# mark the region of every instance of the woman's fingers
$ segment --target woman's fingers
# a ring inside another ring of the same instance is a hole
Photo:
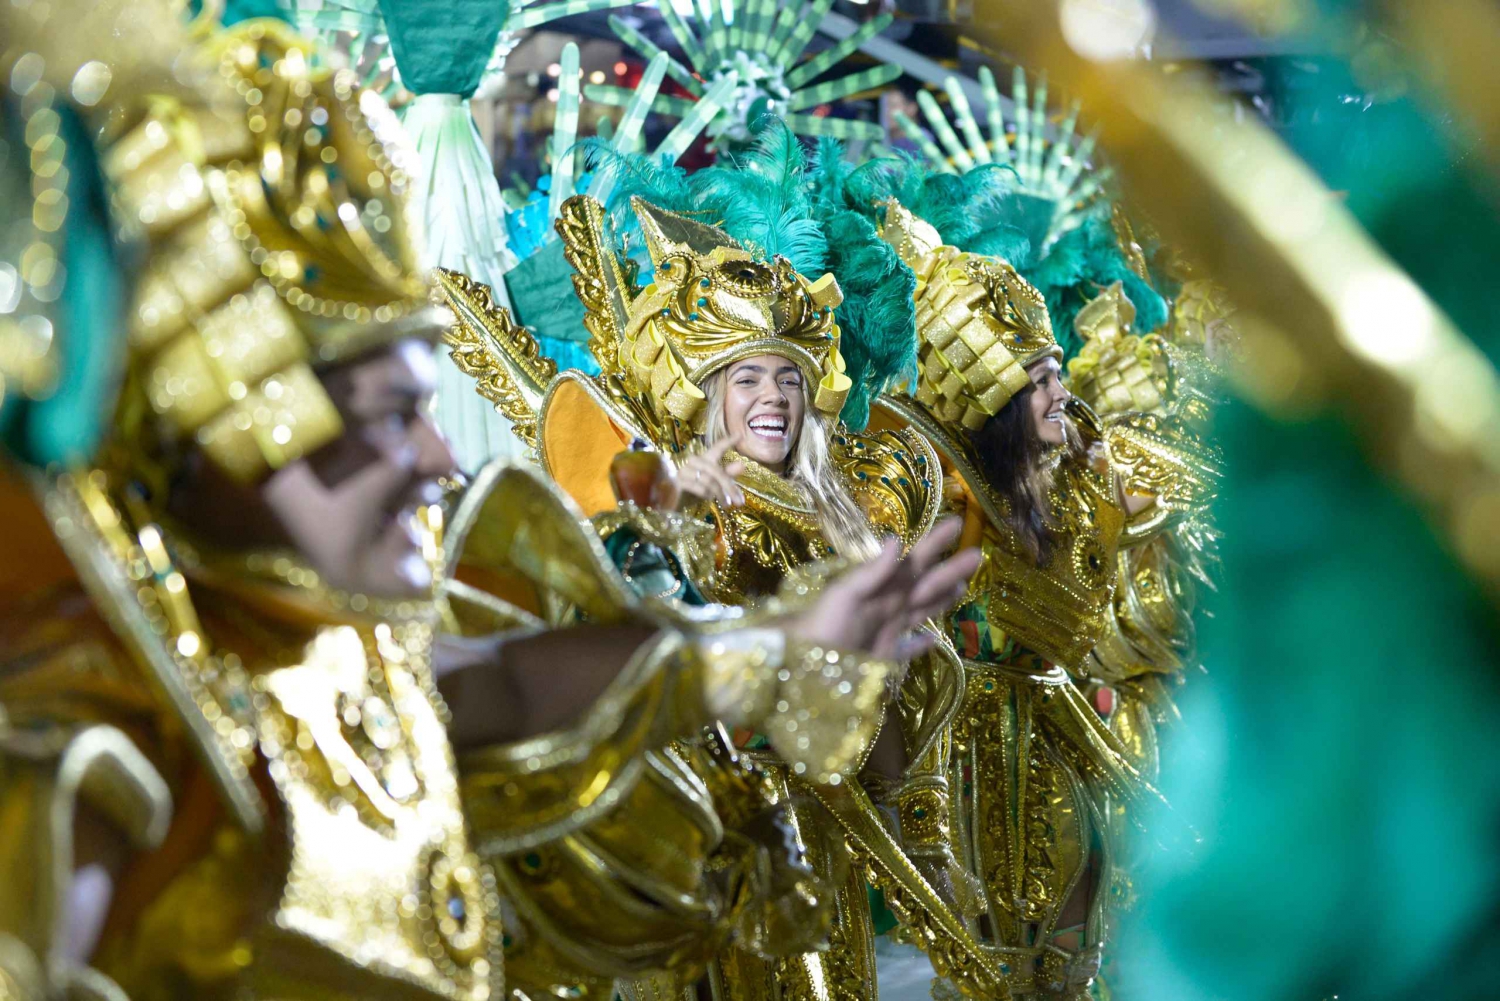
[[[920,575],[936,563],[943,553],[947,551],[957,540],[962,528],[962,521],[954,516],[948,516],[939,520],[930,531],[911,548],[907,558],[916,573]]]
[[[702,455],[717,465],[727,451],[738,446],[743,438],[740,431],[727,436],[705,450]]]
[[[891,659],[901,662],[909,661],[933,648],[937,639],[929,632],[921,630],[904,635],[896,644],[894,653]]]
[[[978,549],[968,549],[951,557],[921,576],[913,586],[909,604],[915,608],[925,608],[939,602],[949,601],[956,590],[961,594],[967,583],[978,568],[981,556]]]
[[[718,499],[727,506],[736,507],[744,504],[744,496],[742,490],[735,481],[732,476],[722,469],[715,467],[711,472],[711,477],[719,494]]]
[[[694,456],[682,463],[678,475],[679,488],[684,492],[704,500],[716,502],[732,507],[741,506],[744,502],[743,492],[728,472],[702,456]]]

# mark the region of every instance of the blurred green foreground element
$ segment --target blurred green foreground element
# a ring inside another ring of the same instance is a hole
[[[1158,855],[1137,886],[1140,902],[1120,943],[1117,997],[1273,1001],[1367,998],[1477,999],[1497,996],[1500,950],[1494,938],[1500,889],[1497,813],[1500,809],[1500,763],[1493,720],[1500,687],[1492,610],[1463,578],[1421,517],[1363,462],[1351,436],[1335,423],[1283,426],[1238,403],[1221,415],[1226,453],[1236,457],[1222,496],[1223,575],[1215,618],[1203,624],[1203,655],[1211,675],[1191,683],[1181,699],[1185,723],[1163,771],[1168,800],[1204,835],[1197,853]]]
[[[1500,740],[1496,740],[1500,685],[1495,604],[1464,575],[1449,546],[1402,490],[1366,460],[1372,446],[1334,418],[1280,423],[1239,402],[1219,414],[1223,445],[1231,464],[1217,517],[1224,534],[1222,583],[1200,637],[1208,676],[1191,682],[1180,699],[1185,721],[1162,769],[1166,796],[1204,838],[1196,854],[1157,854],[1136,885],[1141,904],[1122,933],[1114,982],[1116,1000],[1313,1001],[1329,998],[1453,1001],[1500,997]],[[1335,191],[1369,233],[1493,362],[1500,354],[1500,195],[1482,141],[1465,128],[1472,115],[1495,116],[1496,108],[1451,108],[1422,86],[1422,75],[1410,61],[1394,98],[1355,101],[1368,48],[1331,38],[1347,55],[1321,64],[1319,85],[1285,97],[1282,136]],[[1321,15],[1354,17],[1358,4],[1327,4]],[[1365,37],[1399,57],[1401,49],[1371,28]]]

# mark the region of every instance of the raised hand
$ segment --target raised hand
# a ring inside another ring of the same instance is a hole
[[[720,464],[727,451],[738,446],[742,435],[735,433],[721,440],[701,453],[691,455],[678,462],[678,485],[682,495],[720,504],[730,508],[741,506],[745,501],[744,493],[734,480],[746,470],[743,462],[736,461],[724,466]]]
[[[828,585],[813,606],[788,624],[788,632],[798,638],[846,650],[864,650],[883,658],[906,661],[931,645],[931,638],[912,632],[926,620],[943,614],[961,597],[980,560],[978,549],[968,549],[942,560],[942,554],[956,541],[962,525],[957,518],[947,518],[940,522],[901,559],[898,542],[889,539],[878,556]]]

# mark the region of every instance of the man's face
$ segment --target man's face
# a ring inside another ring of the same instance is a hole
[[[440,478],[456,472],[455,458],[427,412],[436,383],[435,357],[429,345],[412,339],[320,374],[321,379],[344,420],[345,434],[316,452],[275,472],[260,488],[261,496],[290,542],[330,586],[386,598],[417,597],[427,592],[432,582],[415,523],[416,509],[441,500]]]

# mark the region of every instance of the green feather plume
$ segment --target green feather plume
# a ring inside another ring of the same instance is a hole
[[[1025,218],[1014,190],[1015,170],[1008,164],[983,164],[961,175],[930,172],[921,160],[905,153],[893,158],[873,159],[852,172],[847,189],[848,205],[873,213],[878,202],[893,197],[936,228],[946,243],[971,252],[998,256],[1012,262],[1030,254],[1033,244],[1028,229],[1019,224]]]
[[[1107,216],[1095,213],[1080,226],[1058,239],[1043,259],[1019,270],[1045,296],[1055,334],[1067,357],[1071,358],[1082,345],[1073,328],[1074,319],[1081,308],[1108,285],[1120,280],[1136,311],[1134,329],[1140,333],[1151,332],[1164,325],[1167,319],[1167,303],[1154,289],[1131,270],[1119,247],[1116,236]]]
[[[758,122],[759,138],[746,153],[729,156],[714,166],[700,171],[690,181],[700,204],[714,208],[721,226],[739,241],[768,257],[778,254],[788,259],[798,271],[815,277],[827,270],[828,242],[819,225],[813,218],[805,182],[806,158],[799,139],[779,119],[764,118]]]
[[[1079,226],[1049,244],[1043,240],[1057,207],[1054,202],[1015,189],[1013,172],[1003,165],[983,165],[960,175],[932,172],[916,157],[903,156],[872,161],[853,171],[843,189],[846,204],[876,217],[880,201],[893,196],[914,213],[935,227],[943,241],[964,251],[1000,257],[1015,266],[1045,297],[1056,336],[1069,358],[1081,347],[1073,330],[1073,319],[1084,304],[1113,282],[1120,280],[1137,311],[1135,329],[1142,333],[1153,331],[1167,322],[1166,300],[1130,269],[1110,224],[1109,203],[1100,199]]]
[[[867,425],[871,400],[891,386],[915,375],[917,354],[914,301],[917,277],[879,235],[872,220],[848,207],[847,184],[853,169],[842,160],[843,146],[836,139],[824,138],[819,144],[817,157],[810,175],[813,210],[827,234],[830,251],[829,265],[844,292],[845,302],[837,314],[842,331],[841,348],[853,386],[841,414],[846,423],[857,430]]]

